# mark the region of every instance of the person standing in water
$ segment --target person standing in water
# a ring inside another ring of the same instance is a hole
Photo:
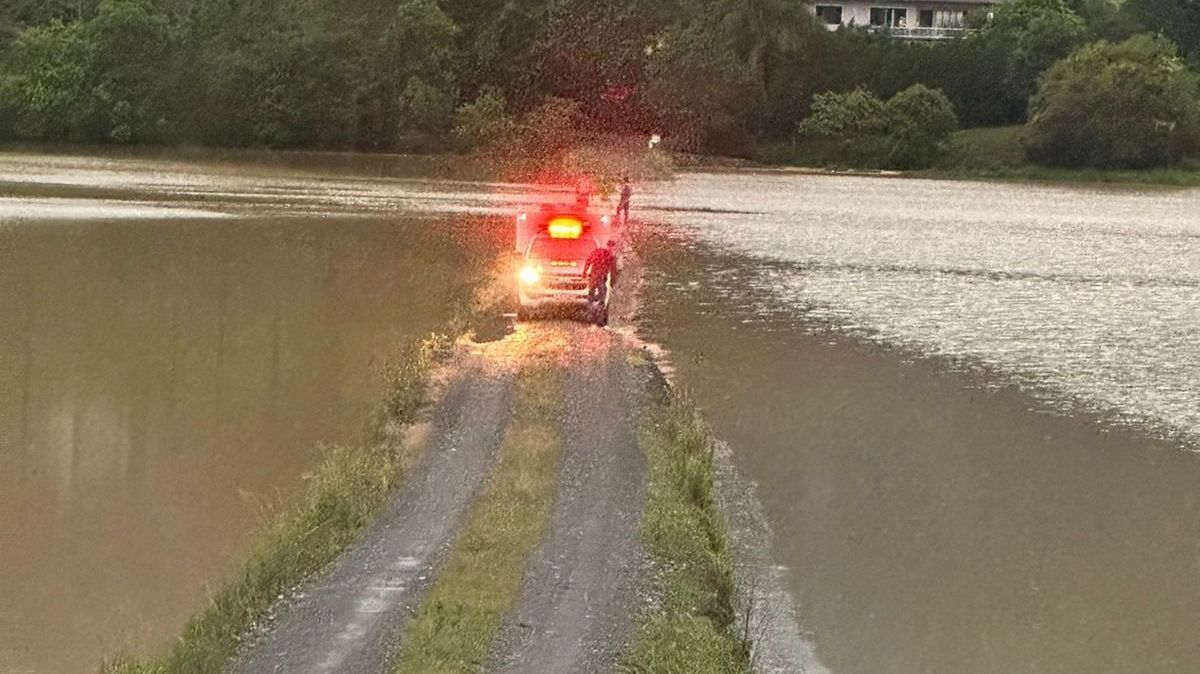
[[[616,211],[616,216],[621,217],[623,212],[622,224],[627,224],[629,219],[630,203],[633,191],[627,176],[622,179],[622,182],[619,192],[619,202]]]

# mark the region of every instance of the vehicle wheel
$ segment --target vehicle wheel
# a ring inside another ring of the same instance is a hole
[[[603,307],[597,311],[596,315],[595,324],[600,327],[605,327],[608,322],[608,307]]]
[[[523,306],[519,306],[517,310],[517,319],[520,321],[527,321],[531,319],[532,315],[531,310]]]

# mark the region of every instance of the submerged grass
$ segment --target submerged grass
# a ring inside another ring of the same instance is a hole
[[[660,380],[641,407],[638,438],[648,459],[650,474],[649,492],[643,523],[643,537],[656,569],[653,589],[658,601],[643,617],[642,626],[624,666],[629,672],[665,674],[743,674],[750,671],[748,644],[735,631],[735,583],[722,514],[716,501],[711,436],[691,404]]]
[[[255,552],[230,581],[220,588],[198,615],[191,619],[170,651],[161,658],[142,661],[123,659],[102,666],[103,674],[214,674],[222,671],[235,654],[242,637],[258,623],[285,593],[335,558],[367,524],[412,458],[402,439],[404,427],[412,422],[427,396],[428,371],[447,341],[434,337],[407,349],[400,359],[385,368],[386,394],[373,420],[372,441],[363,446],[324,448],[318,465],[308,477],[302,499],[275,519]]]
[[[402,655],[393,670],[394,674],[443,674],[479,671],[505,614],[516,601],[525,564],[548,522],[555,489],[562,442],[559,420],[562,409],[562,374],[556,367],[536,366],[519,374],[514,415],[500,450],[499,462],[488,484],[471,511],[446,564],[402,638]]]

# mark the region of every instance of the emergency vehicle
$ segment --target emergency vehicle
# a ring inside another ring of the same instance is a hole
[[[583,275],[586,260],[597,248],[606,246],[613,235],[611,217],[586,208],[545,204],[536,210],[519,213],[516,217],[516,251],[522,258],[517,280],[520,304],[518,319],[527,319],[544,310],[567,308],[584,309],[588,319],[600,325],[606,324],[612,279],[611,274],[606,281],[609,286],[604,303],[598,306],[588,305],[587,280]]]

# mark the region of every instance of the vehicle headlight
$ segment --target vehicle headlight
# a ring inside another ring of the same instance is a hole
[[[519,273],[519,278],[521,282],[527,285],[536,285],[540,280],[541,274],[539,270],[532,266],[525,266]]]

